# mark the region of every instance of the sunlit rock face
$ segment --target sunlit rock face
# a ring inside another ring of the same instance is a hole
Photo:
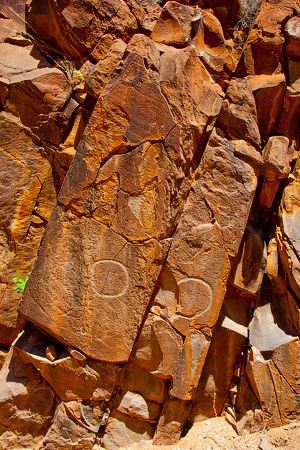
[[[112,1],[79,1],[33,0],[23,3],[0,2],[0,207],[0,341],[1,379],[0,448],[43,450],[64,449],[71,442],[74,449],[90,449],[99,444],[110,450],[152,438],[154,444],[173,444],[180,438],[184,425],[224,413],[239,434],[281,424],[299,418],[300,236],[298,229],[300,164],[298,160],[300,96],[299,6],[291,1],[206,1],[161,2],[128,0]]]

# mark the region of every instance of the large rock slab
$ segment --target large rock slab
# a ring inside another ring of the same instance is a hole
[[[0,265],[1,287],[0,330],[0,340],[2,345],[9,346],[15,337],[17,320],[17,306],[20,300],[20,296],[14,288],[13,280],[18,274],[23,280],[31,271],[46,224],[56,200],[56,195],[51,166],[44,153],[44,149],[35,143],[31,132],[25,127],[12,115],[2,111],[0,115],[0,171],[1,175],[0,180],[2,196],[0,202],[2,212],[0,222],[1,261]]]
[[[185,133],[176,124],[168,104],[160,89],[159,84],[153,81],[151,69],[146,70],[142,56],[137,53],[130,53],[123,63],[121,73],[111,79],[98,101],[59,196],[59,203],[51,217],[32,279],[21,303],[20,310],[24,315],[62,341],[74,346],[93,358],[114,362],[123,362],[128,360],[139,327],[146,310],[170,243],[168,239],[177,225],[191,179],[187,176],[193,168],[190,163],[198,148],[198,140],[191,140],[192,146],[181,144]],[[208,83],[208,74],[199,61],[201,78],[191,87],[201,93],[210,92],[211,102],[203,105],[202,110],[206,114],[201,122],[202,132],[221,107],[220,88],[214,83]],[[40,282],[46,270],[49,275],[46,283]],[[173,87],[169,94],[171,100],[177,98]],[[163,78],[172,80],[173,72]],[[194,53],[189,51],[193,61],[196,65]],[[170,155],[175,153],[177,157],[173,159]],[[187,83],[182,89],[189,89]],[[178,75],[183,79],[182,70]],[[181,167],[182,159],[186,163]]]
[[[38,38],[42,37],[50,47],[45,46],[45,50],[51,53],[55,49],[73,59],[83,57],[89,54],[102,36],[107,30],[111,31],[114,35],[120,37],[128,42],[132,35],[138,31],[138,23],[136,18],[127,5],[123,0],[111,1],[105,3],[97,2],[91,8],[90,1],[82,0],[74,4],[70,1],[63,3],[56,0],[44,0],[42,3],[36,0],[32,0],[26,4],[26,16],[28,32],[32,34],[36,34]],[[137,4],[135,9],[140,10]]]

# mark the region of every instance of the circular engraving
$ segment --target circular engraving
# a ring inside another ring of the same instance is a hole
[[[198,313],[204,314],[211,308],[213,301],[212,289],[205,281],[194,278],[184,278],[178,282],[179,287],[180,291],[180,313],[186,316],[191,317]]]
[[[119,262],[111,260],[102,260],[95,263],[93,267],[92,276],[93,286],[95,290],[100,296],[109,298],[113,298],[121,296],[126,292],[129,286],[129,278],[127,269],[124,265]]]

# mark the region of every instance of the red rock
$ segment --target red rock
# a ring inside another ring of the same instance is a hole
[[[63,109],[70,96],[71,88],[65,76],[59,69],[53,68],[46,68],[33,70],[26,74],[22,74],[11,77],[9,84],[9,105],[7,109],[20,117],[23,124],[28,127],[43,140],[51,143],[57,146],[61,141],[67,125],[60,126],[59,120]]]
[[[150,440],[154,433],[154,425],[146,421],[132,418],[123,414],[116,410],[109,418],[105,431],[105,435],[102,441],[102,446],[109,450],[116,450],[121,447],[137,442]]]
[[[237,56],[233,50],[233,39],[225,39],[223,30],[218,18],[208,11],[203,11],[199,12],[199,21],[200,23],[199,28],[192,42],[195,47],[202,62],[214,73],[219,73],[225,70],[233,71],[236,61],[236,56]]]
[[[230,83],[226,92],[226,97],[223,103],[218,120],[218,126],[224,131],[237,138],[246,140],[259,147],[261,141],[257,121],[256,108],[254,98],[249,85],[245,79],[241,79],[233,78]]]
[[[20,76],[26,77],[25,73],[32,71],[38,68],[45,68],[50,66],[45,59],[38,50],[31,45],[25,47],[17,46],[4,42],[0,44],[0,76],[9,79],[14,75],[21,74],[25,74]]]
[[[277,128],[279,133],[293,140],[297,134],[298,130],[298,119],[300,108],[300,97],[299,92],[295,90],[288,86],[285,93],[283,106],[281,114],[279,120],[278,126]]]
[[[181,338],[167,322],[154,315],[149,314],[143,327],[140,336],[135,345],[131,358],[139,364],[149,370],[156,376],[164,378],[170,378],[174,373],[178,364],[183,343]]]
[[[12,19],[20,24],[24,26],[25,10],[25,6],[26,0],[0,0],[0,13],[4,15],[4,16]]]
[[[0,403],[1,407],[0,411],[0,432],[1,444],[7,446],[13,445],[14,448],[20,448],[24,445],[27,446],[29,439],[31,445],[39,442],[51,424],[53,414],[55,407],[55,395],[51,388],[31,364],[23,360],[18,349],[11,348],[1,372],[0,380],[1,388]]]
[[[189,411],[189,403],[172,397],[168,397],[165,402],[159,419],[153,440],[153,445],[171,445],[177,443],[181,435],[184,424]]]
[[[17,340],[14,344],[15,348],[19,349],[22,353],[24,359],[31,363],[39,372],[42,376],[50,385],[54,391],[63,401],[82,400],[102,400],[109,401],[113,392],[115,384],[105,376],[97,366],[93,367],[92,361],[87,364],[69,355],[68,351],[64,350],[57,356],[53,362],[48,360],[46,356],[51,340],[44,336],[33,327],[26,330]]]
[[[287,22],[285,26],[285,30],[287,38],[287,43],[285,51],[286,51],[286,56],[291,59],[298,60],[300,59],[299,42],[300,44],[300,21],[299,17],[295,16],[296,17],[293,17]]]
[[[54,447],[58,450],[64,450],[70,443],[74,448],[79,447],[83,450],[89,450],[93,447],[96,436],[96,432],[89,430],[86,423],[80,424],[77,417],[72,416],[69,409],[66,404],[60,403],[57,407],[51,426],[43,439],[39,444],[41,450],[49,450]]]
[[[32,34],[36,34],[39,39],[42,36],[43,41],[50,44],[53,48],[48,48],[48,52],[53,53],[55,49],[70,58],[74,59],[86,56],[91,52],[101,37],[108,31],[128,42],[134,33],[138,31],[138,24],[136,18],[125,2],[121,0],[113,1],[103,4],[97,4],[92,10],[88,1],[82,0],[78,3],[74,4],[69,1],[62,4],[56,0],[50,0],[42,5],[36,0],[31,0],[26,6],[26,19],[28,23],[27,28],[28,32]],[[47,51],[47,47],[43,49]]]
[[[257,294],[260,288],[262,281],[266,265],[267,252],[262,230],[249,222],[248,222],[238,255],[236,259],[233,263],[230,278],[231,283],[237,287],[251,294]]]
[[[293,9],[294,3],[286,1],[282,2],[279,9],[276,1],[264,1],[259,13],[256,19],[254,27],[250,33],[242,59],[238,69],[238,76],[255,75],[270,75],[284,71],[284,50],[285,39],[282,30],[284,24],[293,14]]]
[[[273,182],[277,180],[287,178],[290,172],[291,165],[293,156],[293,148],[289,146],[289,139],[284,136],[274,136],[269,138],[266,146],[263,151],[263,155],[265,162],[261,170],[260,174],[265,180],[269,182]]]
[[[260,75],[248,77],[247,79],[254,94],[256,105],[259,129],[262,136],[268,136],[273,135],[276,129],[276,125],[282,108],[286,82],[284,74],[277,74],[275,75]]]
[[[10,230],[7,234],[1,232],[2,263],[0,264],[1,282],[0,333],[0,345],[9,346],[16,336],[17,316],[17,306],[20,300],[20,295],[16,292],[13,280],[19,272],[19,278],[25,279],[31,271],[45,226],[56,200],[56,196],[51,167],[41,147],[34,142],[31,133],[15,117],[3,111],[0,114],[0,146],[1,198],[0,203],[2,212],[0,222],[1,230]]]
[[[172,386],[170,390],[170,395],[182,400],[189,400],[194,397],[209,346],[209,339],[200,331],[190,328],[184,343],[184,345],[177,368],[176,372],[173,377]]]
[[[161,407],[158,403],[148,401],[143,398],[140,394],[133,392],[128,391],[126,392],[121,392],[118,396],[116,402],[118,411],[122,413],[138,419],[146,420],[150,421],[158,418],[160,413]]]
[[[128,390],[140,393],[142,396],[148,400],[160,403],[163,403],[165,399],[167,390],[166,386],[163,380],[151,374],[146,370],[140,366],[131,362],[126,365],[123,378],[121,381],[121,386],[124,391]]]
[[[5,42],[9,43],[13,43],[14,42],[9,42],[10,37],[12,40],[19,39],[17,38],[22,39],[23,42],[27,40],[27,45],[31,45],[31,42],[27,39],[22,36],[18,35],[17,33],[24,30],[24,24],[23,26],[16,22],[16,20],[3,18],[1,16],[0,21],[0,43]]]
[[[121,40],[117,38],[111,46],[105,57],[100,60],[93,68],[87,77],[85,81],[85,90],[89,93],[97,98],[101,93],[105,87],[114,69],[122,58],[127,45]]]
[[[193,20],[199,20],[199,11],[195,10],[191,7],[173,1],[169,1],[165,5],[161,12],[160,18],[155,25],[150,37],[156,42],[177,47],[186,47],[190,42],[191,38],[192,24]]]

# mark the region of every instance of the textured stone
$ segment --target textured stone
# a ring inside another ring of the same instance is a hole
[[[114,383],[93,368],[92,363],[81,362],[69,355],[68,351],[63,350],[53,362],[49,361],[46,355],[47,348],[51,344],[51,340],[43,335],[32,327],[24,332],[15,343],[14,346],[24,353],[24,357],[34,366],[62,400],[67,401],[83,399],[95,399],[109,401],[114,388]]]
[[[269,365],[258,350],[253,347],[252,346],[248,359],[246,370],[247,377],[249,380],[254,393],[258,399],[264,414],[265,426],[279,426],[281,423],[276,394]]]
[[[247,340],[247,334],[249,303],[248,299],[229,285],[226,294],[218,322],[213,334],[211,343],[200,378],[193,406],[189,415],[188,422],[191,423],[221,414],[227,402],[229,403],[230,388],[233,379],[236,366],[241,363],[243,350]]]
[[[243,238],[238,255],[234,262],[230,277],[230,282],[237,287],[246,291],[251,294],[255,294],[259,291],[262,281],[266,264],[267,250],[264,241],[262,229],[249,222],[248,223]]]
[[[10,0],[0,0],[0,11],[5,17],[9,17],[13,19],[23,25],[24,25],[24,20],[25,6],[26,0],[17,0],[13,2]],[[22,17],[18,17],[18,15],[20,16]],[[13,9],[12,7],[13,4]]]
[[[71,450],[90,450],[93,446],[96,437],[96,433],[88,430],[86,426],[79,425],[76,419],[70,415],[69,411],[64,403],[62,403],[57,406],[52,424],[39,446],[39,449],[44,450],[51,450],[54,448],[60,450],[64,449]]]
[[[0,221],[1,261],[0,265],[1,283],[0,332],[0,340],[2,345],[9,346],[16,336],[17,314],[17,306],[21,297],[14,288],[13,278],[19,273],[20,278],[25,279],[27,274],[31,271],[45,226],[56,200],[56,195],[50,163],[46,158],[42,147],[34,143],[31,133],[12,115],[2,111],[0,115],[0,148],[1,198],[0,203],[2,212]]]
[[[292,324],[289,311],[284,310],[284,305],[285,303],[277,291],[275,285],[272,286],[268,277],[264,278],[260,293],[260,298],[257,309],[254,312],[254,316],[249,326],[249,337],[251,345],[257,348],[262,352],[272,350],[277,346],[294,339],[296,329]]]
[[[137,392],[143,395],[146,399],[160,403],[164,403],[163,402],[165,398],[167,389],[165,384],[163,380],[151,374],[143,368],[131,362],[126,365],[123,377],[121,380],[121,386],[123,390],[128,390]]]
[[[285,28],[286,35],[287,37],[286,54],[288,58],[296,60],[300,60],[300,53],[299,49],[300,37],[300,21],[299,17],[295,16],[297,17],[293,17],[286,23]]]
[[[55,145],[60,143],[66,130],[67,123],[60,123],[61,114],[71,93],[71,88],[64,74],[58,68],[45,68],[43,69],[38,69],[11,77],[9,83],[9,105],[7,109],[11,112],[19,116],[23,124],[28,127],[42,139]]]
[[[154,425],[150,423],[145,421],[132,418],[121,413],[117,411],[111,415],[107,424],[104,438],[102,440],[102,446],[109,450],[116,450],[121,447],[137,442],[138,443],[143,440],[150,440],[154,433]]]
[[[224,131],[232,135],[237,138],[247,140],[254,145],[260,147],[260,136],[257,123],[256,107],[253,94],[248,83],[245,79],[241,79],[233,78],[230,83],[226,92],[226,98],[223,103],[218,120],[218,126]]]
[[[122,392],[120,393],[116,402],[118,411],[136,418],[146,420],[150,420],[157,419],[160,413],[161,407],[158,403],[150,402],[143,398],[140,394],[133,392],[128,391],[126,392]]]
[[[198,19],[198,15],[193,8],[173,1],[168,1],[165,5],[162,11],[159,19],[155,25],[150,37],[156,42],[177,47],[185,47],[190,43],[193,19]]]
[[[50,386],[43,379],[32,365],[22,359],[19,351],[12,347],[2,368],[0,378],[1,389],[0,402],[0,432],[1,448],[7,448],[8,445],[14,448],[24,448],[21,446],[28,444],[28,440],[36,444],[47,431],[51,423],[55,405],[55,396]]]
[[[213,74],[222,72],[225,70],[229,70],[233,71],[236,61],[236,54],[233,50],[233,39],[225,39],[222,26],[217,17],[208,10],[204,10],[198,13],[199,15],[198,22],[199,20],[198,30],[193,33],[195,36],[192,42],[196,48],[201,60],[209,69]]]
[[[255,22],[255,25],[251,31],[238,69],[239,76],[254,75],[270,75],[284,71],[284,51],[285,37],[282,31],[283,26],[286,22],[293,14],[293,3],[286,1],[282,2],[279,9],[276,1],[264,1]]]
[[[297,133],[298,129],[298,120],[300,108],[300,96],[299,92],[288,86],[285,93],[283,106],[278,125],[278,132],[283,135],[291,139],[294,139]]]
[[[181,338],[167,322],[154,315],[149,314],[143,327],[140,336],[135,345],[131,358],[139,364],[151,371],[155,375],[164,378],[170,378],[174,373],[178,363],[183,344]]]
[[[256,104],[258,123],[261,135],[266,136],[270,136],[274,134],[279,116],[282,108],[286,84],[285,78],[284,74],[267,75],[263,75],[249,76],[247,79],[254,94]]]
[[[116,36],[121,37],[126,41],[138,30],[138,24],[136,18],[125,2],[121,0],[111,1],[105,3],[97,2],[92,9],[88,1],[84,0],[74,3],[68,1],[63,4],[56,0],[44,1],[41,7],[38,0],[32,0],[26,4],[26,19],[28,23],[27,28],[29,33],[33,34],[33,29],[38,37],[43,36],[43,40],[50,44],[45,50],[51,53],[56,49],[69,57],[73,59],[79,58],[89,54],[102,36],[109,30]]]
[[[168,397],[165,402],[159,419],[153,440],[153,445],[170,445],[176,443],[179,439],[181,435],[184,424],[189,411],[189,403],[172,397]]]
[[[31,45],[25,47],[17,46],[4,42],[0,44],[0,76],[9,79],[15,75],[26,73],[38,68],[45,68],[50,66],[45,59],[38,50]]]
[[[135,53],[130,53],[125,61],[120,75],[112,79],[98,101],[60,193],[58,206],[49,221],[48,230],[40,250],[40,257],[35,267],[34,286],[27,290],[20,308],[22,313],[61,340],[77,348],[92,358],[114,362],[127,361],[170,242],[162,240],[170,236],[179,219],[187,189],[185,182],[190,180],[184,175],[190,171],[190,162],[198,146],[186,146],[185,167],[179,170],[181,158],[172,159],[169,155],[181,147],[181,136],[176,131],[172,137],[172,131],[177,129],[167,102],[155,83],[149,81],[142,57]],[[214,88],[211,92],[213,104],[211,108],[215,115],[220,105],[220,96]],[[46,270],[50,273],[46,286],[38,280]],[[82,250],[74,265],[72,255],[78,244]],[[205,69],[204,76],[198,80],[201,93],[206,75]],[[210,110],[201,125],[203,129],[212,114]],[[95,322],[92,318],[96,313],[101,316],[101,322]],[[61,251],[62,261],[57,265],[57,253]],[[64,318],[58,327],[57,314]],[[44,302],[45,313],[40,312],[40,305]],[[119,344],[112,349],[111,339]],[[62,291],[57,292],[57,282],[61,287]],[[178,170],[182,183],[177,181]],[[53,302],[47,302],[50,294]],[[103,276],[108,270],[109,278]],[[99,165],[102,160],[102,168],[99,172]],[[81,235],[84,229],[83,242]]]
[[[173,378],[172,386],[170,392],[172,396],[182,400],[189,400],[194,397],[209,346],[209,340],[202,332],[191,328],[188,332],[177,368]]]
[[[287,178],[289,174],[292,161],[293,153],[293,148],[289,146],[289,139],[284,136],[273,136],[269,138],[267,143],[263,151],[263,155],[265,162],[261,170],[260,175],[265,180],[269,182],[273,182],[282,179]]]
[[[101,59],[93,68],[87,77],[85,81],[85,90],[89,93],[97,98],[105,87],[108,82],[111,75],[113,71],[119,62],[122,58],[127,45],[120,39],[116,39],[113,43],[104,58]]]

